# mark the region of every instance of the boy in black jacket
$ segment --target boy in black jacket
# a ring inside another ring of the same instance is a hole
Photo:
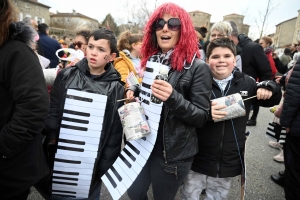
[[[207,54],[207,62],[211,69],[214,78],[212,92],[211,119],[204,127],[197,130],[199,146],[199,152],[195,155],[191,170],[185,180],[184,184],[181,189],[181,193],[182,199],[199,199],[202,190],[206,189],[207,199],[226,199],[231,185],[231,178],[245,172],[245,169],[241,154],[244,150],[245,146],[245,130],[251,104],[257,101],[259,105],[267,107],[272,106],[279,103],[281,96],[281,91],[279,85],[272,81],[266,81],[256,84],[255,80],[247,75],[235,70],[235,61],[236,49],[234,44],[229,38],[220,38],[212,41],[208,47]],[[256,95],[258,97],[244,101],[246,111],[246,115],[238,118],[215,122],[213,121],[225,117],[227,113],[219,110],[227,106],[219,105],[212,100],[214,99],[229,95],[240,92],[243,99]]]

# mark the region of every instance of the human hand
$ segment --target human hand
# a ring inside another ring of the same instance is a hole
[[[275,76],[275,79],[276,83],[280,84],[280,79],[283,77],[281,76]]]
[[[134,92],[131,90],[127,90],[126,94],[126,98],[130,100],[134,100],[135,96],[134,97]]]
[[[289,133],[290,132],[290,128],[286,128],[286,133]]]
[[[257,95],[256,95],[258,100],[262,99],[263,100],[269,99],[272,95],[272,91],[268,90],[264,88],[259,88],[257,91]]]
[[[211,106],[211,110],[212,118],[214,121],[218,119],[224,118],[228,113],[224,111],[219,110],[228,107],[225,105],[217,105],[217,102],[212,102]]]
[[[278,58],[278,53],[274,52],[272,52],[272,55],[273,59],[274,59]]]
[[[166,101],[170,96],[173,90],[172,86],[167,82],[162,80],[154,80],[154,81],[151,87],[152,91],[152,94],[157,98],[163,101]]]

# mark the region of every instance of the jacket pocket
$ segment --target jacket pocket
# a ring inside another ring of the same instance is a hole
[[[163,169],[163,170],[166,174],[175,175],[176,179],[177,181],[178,179],[178,172],[177,174],[178,169],[177,166],[168,165],[161,163],[160,164]]]

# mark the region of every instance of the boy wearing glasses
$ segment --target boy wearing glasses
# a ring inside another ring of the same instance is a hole
[[[216,199],[221,200],[226,199],[231,185],[231,178],[245,173],[244,161],[242,152],[244,151],[246,138],[245,135],[246,123],[249,113],[251,104],[256,101],[263,106],[269,107],[279,103],[281,96],[281,91],[279,86],[273,81],[268,81],[262,82],[257,85],[255,80],[247,75],[240,72],[235,68],[235,62],[236,48],[233,42],[228,38],[219,38],[214,40],[209,44],[207,52],[207,63],[209,64],[213,77],[211,101],[211,117],[204,127],[197,129],[198,138],[199,152],[195,155],[191,169],[184,182],[184,184],[180,190],[182,199],[191,200],[198,200],[202,190],[205,188],[208,200]],[[241,117],[218,122],[214,121],[225,117],[227,113],[221,110],[226,105],[218,105],[212,100],[236,93],[241,93],[243,99],[256,95],[258,97],[244,101],[246,112],[246,116]]]

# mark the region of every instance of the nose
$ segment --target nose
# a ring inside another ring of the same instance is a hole
[[[79,49],[77,45],[74,46],[75,50],[78,50]]]
[[[163,31],[168,31],[168,26],[166,22],[163,27]]]

